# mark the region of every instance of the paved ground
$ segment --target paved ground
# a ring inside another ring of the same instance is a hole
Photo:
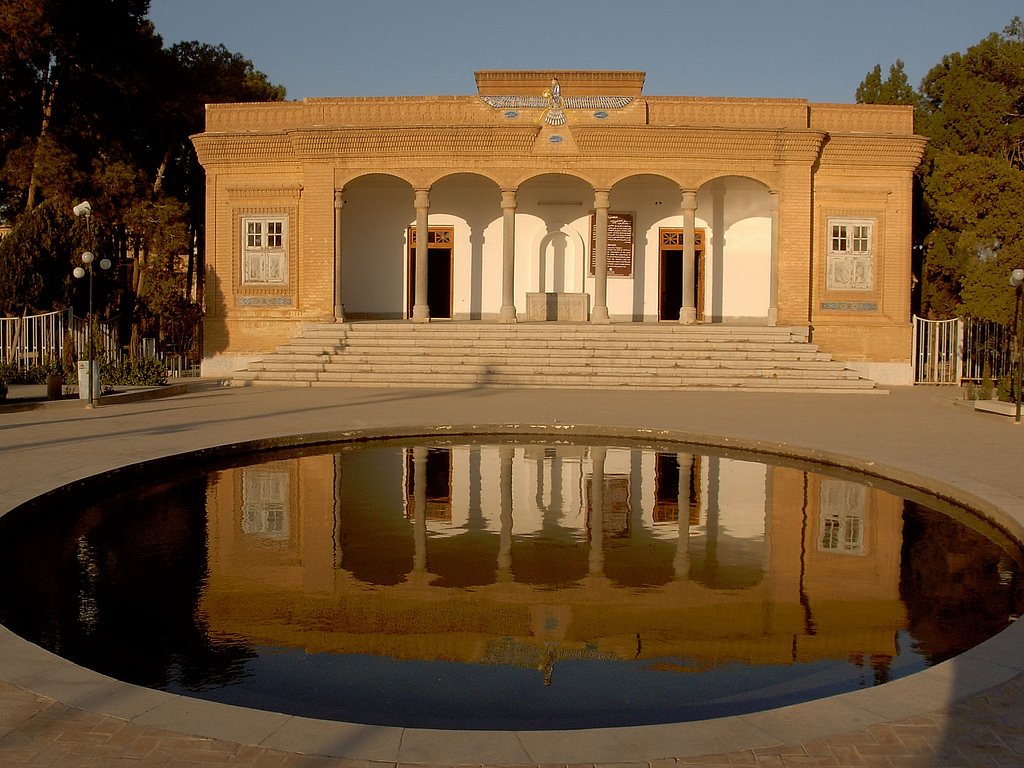
[[[699,723],[564,734],[465,734],[338,725],[233,709],[125,686],[68,664],[0,629],[0,766],[328,766],[497,764],[514,765],[622,764],[730,766],[1024,766],[1024,625],[1023,621],[967,655],[888,685],[771,712]],[[722,445],[768,448],[794,456],[835,459],[969,502],[1024,540],[1024,428],[1005,416],[977,413],[957,401],[949,389],[895,388],[890,395],[802,395],[743,393],[649,393],[465,390],[219,388],[208,384],[186,395],[84,409],[82,402],[0,407],[0,513],[57,486],[126,464],[188,450],[311,433],[341,433],[356,430],[401,431],[442,426],[497,424],[590,431],[652,431]]]

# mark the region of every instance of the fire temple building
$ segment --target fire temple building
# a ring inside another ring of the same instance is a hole
[[[299,102],[208,105],[205,132],[192,138],[207,176],[205,375],[242,370],[318,323],[356,327],[362,321],[408,321],[407,328],[440,319],[511,329],[513,324],[568,328],[631,324],[644,333],[722,326],[798,329],[820,349],[876,383],[912,384],[911,263],[912,177],[927,140],[914,134],[911,107],[812,103],[799,99],[711,98],[643,95],[644,73],[631,71],[482,71],[476,73],[478,95],[306,99]]]

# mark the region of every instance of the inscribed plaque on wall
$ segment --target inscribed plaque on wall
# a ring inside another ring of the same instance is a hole
[[[626,213],[608,213],[607,274],[616,277],[631,277],[633,273],[633,215]],[[591,241],[589,264],[589,275],[596,275],[596,214],[591,213]]]

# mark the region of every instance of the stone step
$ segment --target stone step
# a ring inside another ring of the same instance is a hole
[[[426,370],[443,372],[463,369],[512,371],[531,369],[563,374],[584,374],[603,371],[635,371],[647,373],[657,373],[677,371],[716,371],[721,370],[771,372],[785,372],[793,376],[803,371],[820,372],[827,371],[856,378],[858,374],[848,370],[842,362],[787,361],[778,363],[768,360],[714,360],[681,362],[672,360],[612,360],[570,359],[555,361],[544,359],[491,360],[446,358],[415,361],[395,357],[391,359],[342,359],[321,365],[307,364],[289,366],[287,362],[264,362],[258,366],[262,370],[278,370],[371,371],[411,371]]]
[[[634,337],[647,340],[658,338],[682,338],[713,341],[733,337],[748,339],[770,339],[785,342],[807,340],[806,329],[748,327],[744,326],[693,326],[645,324],[615,324],[594,326],[589,324],[518,324],[508,325],[486,324],[392,324],[306,325],[300,339],[310,342],[317,340],[337,342],[351,338],[371,338],[375,336],[424,339],[434,337],[467,339],[500,338],[623,338]]]
[[[790,379],[784,378],[719,376],[713,377],[694,377],[690,376],[656,377],[604,376],[591,376],[585,385],[574,377],[540,375],[527,373],[462,375],[433,373],[397,376],[379,373],[323,373],[314,378],[307,378],[281,373],[260,376],[245,371],[237,379],[266,384],[274,383],[313,386],[327,386],[332,385],[388,387],[471,387],[506,386],[552,388],[564,388],[709,389],[743,389],[798,392],[815,391],[874,391],[874,383],[863,379],[851,380],[838,380],[830,378],[813,378]]]
[[[774,391],[873,391],[875,385],[808,343],[806,329],[731,326],[681,326],[677,324],[612,324],[608,325],[532,323],[509,325],[441,322],[425,324],[385,322],[345,324],[304,324],[303,333],[236,376],[236,382],[302,386],[515,387],[565,388],[708,389],[744,389]]]

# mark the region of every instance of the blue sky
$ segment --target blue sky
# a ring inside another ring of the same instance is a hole
[[[818,102],[853,102],[856,86],[876,63],[885,70],[900,57],[913,86],[946,54],[964,50],[992,32],[1001,32],[1016,14],[1024,17],[1024,2],[1005,0],[709,0],[697,3],[685,0],[440,0],[151,0],[150,18],[167,46],[186,39],[221,44],[246,56],[275,83],[285,85],[289,98],[475,93],[475,69],[628,69],[646,71],[645,94],[668,95],[804,98]]]

